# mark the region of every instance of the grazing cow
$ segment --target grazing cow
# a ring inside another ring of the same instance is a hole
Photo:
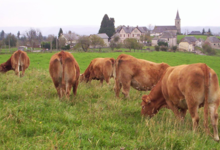
[[[115,67],[115,86],[114,88],[116,97],[119,97],[119,93],[122,86],[122,92],[125,97],[129,97],[129,93],[130,87],[131,86],[135,89],[140,91],[144,91],[151,90],[152,87],[158,82],[164,71],[169,65],[165,63],[156,63],[148,61],[142,59],[138,59],[132,56],[124,54],[120,54],[116,60]]]
[[[91,82],[91,80],[100,80],[100,83],[103,84],[103,80],[105,80],[109,85],[109,81],[112,76],[113,78],[113,74],[115,59],[113,58],[96,58],[94,59],[93,59],[83,74],[81,74],[80,78],[80,82],[85,81],[87,84],[87,82]]]
[[[15,51],[12,55],[6,62],[1,64],[0,67],[0,72],[3,72],[4,73],[10,70],[14,70],[16,75],[19,76],[21,70],[22,72],[21,78],[23,76],[24,76],[25,71],[29,66],[30,62],[29,58],[26,53],[26,52],[19,50],[17,51]]]
[[[188,108],[190,114],[192,118],[193,126],[193,130],[195,131],[199,121],[198,110],[200,107],[204,106],[204,124],[207,131],[209,133],[208,126],[208,108],[209,108],[211,120],[213,127],[214,135],[214,139],[219,142],[218,129],[218,109],[220,96],[219,93],[219,85],[218,78],[215,72],[205,64],[201,63],[197,63],[199,64],[184,65],[173,67],[168,67],[163,76],[157,84],[152,90],[149,95],[142,96],[142,109],[141,113],[144,115],[147,115],[151,117],[155,115],[162,107],[167,107],[173,111],[176,117],[182,119],[185,117]]]
[[[60,98],[62,98],[65,94],[68,99],[69,97],[70,93],[72,86],[74,95],[76,95],[78,85],[78,81],[80,73],[79,65],[78,64],[74,57],[73,57],[71,53],[63,51],[57,53],[52,56],[50,60],[49,69],[50,75],[53,81],[55,87]]]

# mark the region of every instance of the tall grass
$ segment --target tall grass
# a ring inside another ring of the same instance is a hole
[[[191,117],[187,113],[184,123],[176,120],[172,111],[167,109],[163,109],[153,118],[145,118],[140,115],[141,105],[141,96],[148,92],[142,92],[131,89],[130,94],[130,99],[124,99],[121,94],[119,99],[115,98],[113,89],[114,81],[112,78],[110,86],[104,83],[102,87],[98,81],[94,81],[90,84],[80,83],[78,88],[76,97],[71,94],[70,100],[63,99],[59,99],[49,74],[48,70],[49,60],[52,54],[31,54],[29,56],[32,63],[22,79],[15,76],[13,71],[10,71],[5,74],[0,74],[0,145],[0,149],[153,149],[210,149],[219,149],[220,147],[211,137],[206,135],[203,125],[203,108],[199,109],[200,123],[197,133],[193,133]],[[216,71],[219,76],[220,73],[218,67],[219,60],[215,57],[207,56],[203,56],[181,53],[152,52],[150,53],[128,53],[136,57],[158,62],[165,62],[171,65],[187,64],[197,62],[205,62]],[[120,53],[110,53],[106,54],[92,53],[72,53],[80,65],[81,73],[85,70],[91,60],[97,57],[117,57]],[[0,55],[1,63],[8,59],[9,55]]]

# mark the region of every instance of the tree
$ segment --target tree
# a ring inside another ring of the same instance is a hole
[[[9,33],[5,39],[4,41],[6,42],[4,43],[10,47],[15,47],[17,42],[17,39],[15,35],[10,33]]]
[[[114,48],[119,48],[117,49],[121,48],[122,44],[123,43],[118,42],[120,41],[120,37],[118,35],[114,35],[110,42],[110,46],[111,50],[114,50]]]
[[[41,45],[42,48],[46,49],[50,49],[51,48],[50,45],[51,45],[50,42],[42,42]]]
[[[168,43],[163,41],[158,41],[157,45],[158,43],[158,46],[167,46],[168,48]]]
[[[205,31],[204,27],[202,33],[204,36]]]
[[[59,40],[59,47],[60,49],[65,46],[66,42],[66,39],[64,37],[60,37]]]
[[[130,50],[131,52],[131,49],[134,49],[135,52],[136,49],[140,49],[140,43],[137,42],[137,39],[133,38],[128,38],[124,40],[124,46]]]
[[[20,37],[20,31],[18,31],[17,36],[18,40]]]
[[[140,41],[144,43],[147,43],[145,42],[150,43],[151,41],[151,37],[149,33],[147,34],[142,34],[140,37]]]
[[[64,36],[69,43],[70,44],[75,40],[77,39],[77,34],[75,32],[69,31],[64,35]]]
[[[212,36],[210,35],[212,35],[210,28],[208,30],[208,35]]]
[[[47,40],[50,44],[50,48],[48,49],[52,50],[53,48],[52,43],[53,45],[52,41],[53,42],[55,36],[51,34],[49,36],[48,34]]]
[[[77,46],[83,47],[82,48],[84,52],[87,52],[89,48],[91,42],[89,37],[87,36],[80,36],[77,41]]]
[[[58,37],[59,39],[62,34],[63,36],[63,31],[61,27],[58,34]]]
[[[210,44],[209,43],[205,43],[202,47],[204,52],[209,55],[216,55],[216,53],[217,53],[215,49],[211,48]]]
[[[0,40],[3,40],[5,36],[5,32],[2,30],[0,34]]]
[[[101,25],[98,33],[106,33],[108,35],[109,39],[110,39],[115,32],[115,28],[114,23],[115,22],[114,18],[110,18],[110,20],[107,14],[105,14],[101,23]]]
[[[25,32],[27,40],[31,48],[32,47],[33,48],[37,46],[41,43],[43,37],[40,31],[41,30],[35,29],[31,29],[28,31],[26,31],[26,34]]]
[[[91,44],[89,45],[93,46],[94,50],[98,45],[100,51],[102,47],[105,46],[104,40],[100,37],[96,35],[92,35],[90,36]]]

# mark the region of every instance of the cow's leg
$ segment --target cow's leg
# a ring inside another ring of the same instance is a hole
[[[19,76],[19,69],[20,69],[18,64],[16,64],[15,67],[15,75]]]
[[[193,131],[196,131],[197,127],[199,123],[198,106],[199,107],[198,105],[188,105],[189,112],[192,118],[193,126]]]
[[[55,81],[54,80],[54,85],[56,89],[59,96],[60,99],[62,96],[62,88],[59,82]]]
[[[22,66],[21,67],[22,72],[21,77],[23,77],[25,73],[25,68],[26,67]]]
[[[168,106],[174,113],[177,118],[181,120],[182,119],[183,119],[179,110],[171,101],[167,100],[166,102]]]
[[[218,103],[217,105],[215,104],[209,104],[210,115],[213,128],[214,135],[214,139],[217,141],[219,141],[218,130]]]
[[[188,109],[182,109],[180,110],[181,118],[185,118],[187,110]]]
[[[119,95],[122,85],[117,79],[115,79],[115,83],[114,88],[116,98],[117,97],[119,97]]]
[[[131,83],[131,80],[128,81],[121,84],[123,85],[122,89],[122,93],[123,93],[125,98],[128,98],[129,96],[130,87]]]
[[[65,94],[67,99],[69,99],[70,95],[71,87],[72,89],[71,82],[66,82],[65,87]]]
[[[73,85],[73,92],[74,96],[76,96],[78,84],[79,82],[77,79]]]

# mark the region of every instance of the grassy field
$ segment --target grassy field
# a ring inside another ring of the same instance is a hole
[[[131,89],[130,94],[130,99],[123,99],[121,94],[119,99],[115,99],[113,88],[114,82],[112,78],[109,86],[105,83],[101,87],[98,81],[94,81],[90,84],[80,83],[78,88],[76,97],[71,95],[70,100],[59,99],[49,74],[48,70],[50,58],[54,53],[28,53],[31,63],[23,78],[19,78],[15,76],[13,71],[10,71],[5,74],[0,74],[0,123],[0,149],[52,149],[126,149],[153,149],[167,149],[180,150],[184,149],[188,150],[215,149],[220,149],[220,145],[213,140],[210,136],[206,135],[203,125],[203,108],[199,109],[200,123],[197,132],[193,134],[191,116],[187,113],[184,123],[180,123],[176,120],[172,111],[167,109],[162,109],[153,119],[145,118],[140,115],[141,108],[140,104],[142,95],[148,92],[141,92]],[[201,56],[189,53],[153,52],[126,53],[136,57],[156,62],[165,62],[172,66],[184,64],[203,62],[215,70],[220,79],[220,61],[219,57]],[[83,73],[92,59],[99,57],[112,57],[116,58],[120,53],[72,53],[79,64],[81,73]],[[11,55],[0,55],[0,63],[6,61]],[[211,124],[209,126],[211,130]]]

